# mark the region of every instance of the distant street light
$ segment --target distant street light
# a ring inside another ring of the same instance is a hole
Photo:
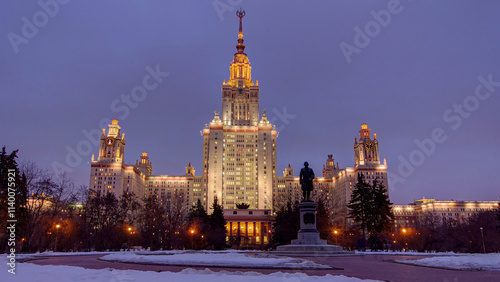
[[[57,247],[58,235],[58,231],[61,226],[62,225],[58,224],[54,227],[56,227],[56,232],[55,245],[54,252],[57,252]]]
[[[483,227],[480,227],[481,234],[482,238],[483,252],[484,253],[486,253],[485,248],[485,244],[483,231]]]
[[[407,247],[406,238],[406,231],[408,230],[404,229],[402,230],[403,232],[404,242],[405,248],[404,248],[406,252],[406,245]]]
[[[338,245],[338,231],[336,230],[334,230],[335,237],[336,245]]]
[[[131,237],[133,233],[133,231],[132,227],[128,227],[129,234],[128,237],[128,249],[130,249],[131,245]]]
[[[194,230],[192,230],[194,229],[190,230],[191,236],[192,237],[191,244],[192,249],[194,249]]]

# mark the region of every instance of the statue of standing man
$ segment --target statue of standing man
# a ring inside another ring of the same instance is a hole
[[[313,180],[315,177],[313,170],[310,168],[308,162],[304,162],[304,168],[301,169],[300,174],[300,180],[301,188],[303,192],[303,197],[304,197],[303,201],[311,201],[310,198],[311,191],[313,190]]]

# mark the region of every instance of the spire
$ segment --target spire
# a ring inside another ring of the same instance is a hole
[[[236,46],[237,52],[233,55],[233,60],[230,66],[230,80],[223,86],[229,86],[241,88],[254,86],[254,83],[251,79],[251,66],[248,58],[246,53],[244,53],[245,45],[243,44],[244,40],[243,41],[242,20],[246,13],[241,9],[235,13],[239,19],[239,24],[238,43]]]
[[[237,52],[239,53],[243,53],[244,55],[244,51],[245,47],[243,43],[244,42],[243,37],[242,24],[242,20],[246,13],[245,12],[245,11],[240,8],[240,10],[235,12],[237,13],[236,14],[239,19],[239,28],[238,39],[238,43],[236,46]]]
[[[267,109],[264,109],[262,115],[261,119],[260,124],[269,124],[269,121],[267,119]]]
[[[220,115],[218,110],[217,110],[215,111],[214,112],[214,118],[211,123],[211,124],[214,123],[221,123]]]

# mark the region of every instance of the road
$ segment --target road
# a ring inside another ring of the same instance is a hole
[[[358,256],[334,257],[303,257],[309,260],[339,268],[343,268],[343,270],[291,270],[226,268],[210,267],[211,271],[253,271],[267,274],[280,271],[283,272],[301,272],[310,275],[322,276],[327,274],[336,275],[344,275],[350,277],[355,277],[365,279],[373,279],[387,281],[437,281],[441,282],[484,281],[500,281],[500,271],[463,271],[424,267],[400,264],[387,261],[394,259],[415,259],[415,256],[393,255],[360,255]],[[188,267],[153,265],[147,265],[124,263],[101,261],[97,259],[103,255],[89,255],[85,256],[63,256],[45,257],[42,259],[28,262],[40,265],[61,265],[76,266],[91,269],[99,269],[110,268],[124,270],[159,271],[167,271],[178,272]],[[196,269],[205,269],[208,267],[189,267]]]

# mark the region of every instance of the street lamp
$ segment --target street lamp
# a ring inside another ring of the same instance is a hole
[[[58,224],[54,227],[56,227],[56,231],[55,246],[54,251],[57,252],[57,248],[58,234],[58,230],[61,226],[62,225]]]
[[[130,249],[131,241],[131,237],[133,233],[132,231],[132,227],[128,227],[129,234],[128,237],[128,249]]]
[[[403,232],[404,241],[405,247],[405,252],[406,250],[406,244],[407,246],[406,239],[406,231],[408,230],[404,229],[402,230]]]
[[[483,227],[480,227],[481,234],[482,238],[483,252],[484,253],[486,253],[485,248],[484,236],[483,231]]]
[[[334,230],[335,237],[336,245],[338,245],[338,231],[336,230]]]
[[[190,231],[192,239],[191,241],[192,245],[191,243],[192,246],[192,249],[194,249],[194,238],[193,240],[194,236],[194,230],[193,229],[191,230]]]

